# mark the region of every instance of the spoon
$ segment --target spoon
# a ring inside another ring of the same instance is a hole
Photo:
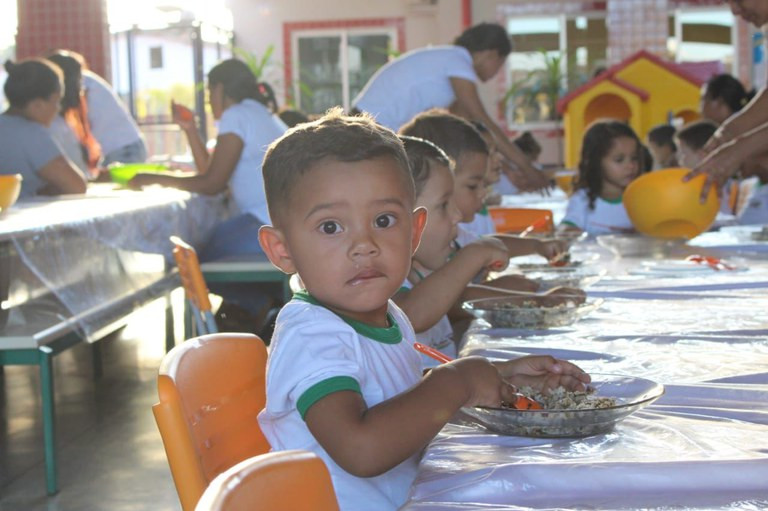
[[[512,402],[503,403],[508,407],[520,410],[542,409],[541,405],[536,401],[516,392]],[[447,355],[431,347],[418,342],[414,342],[413,346],[418,351],[442,363],[447,363],[452,361],[453,359]]]
[[[511,295],[536,297],[541,296],[547,296],[557,291],[564,289],[564,286],[556,286],[543,291],[533,291],[535,292],[513,290],[488,286],[481,284],[469,284],[470,287],[492,291]]]
[[[543,227],[547,224],[548,220],[546,217],[537,220],[532,223],[523,230],[519,235],[519,237],[524,238],[536,229],[542,227]]]

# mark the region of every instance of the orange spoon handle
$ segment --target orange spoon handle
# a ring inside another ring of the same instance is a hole
[[[453,359],[441,352],[429,346],[425,345],[421,343],[415,342],[413,345],[416,350],[442,363],[451,362]]]

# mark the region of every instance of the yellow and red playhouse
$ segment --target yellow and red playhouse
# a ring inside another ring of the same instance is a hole
[[[563,117],[565,148],[565,164],[567,168],[575,168],[578,163],[583,135],[587,127],[596,119],[609,118],[627,121],[642,140],[655,125],[667,123],[670,118],[680,118],[686,123],[699,118],[699,99],[702,82],[679,66],[646,51],[641,50],[607,70],[559,100],[557,106]]]

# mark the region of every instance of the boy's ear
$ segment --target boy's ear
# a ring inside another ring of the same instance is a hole
[[[412,255],[415,253],[419,245],[423,231],[426,225],[427,219],[427,210],[423,207],[419,207],[414,210],[412,217]]]
[[[259,241],[270,262],[286,274],[291,274],[297,272],[294,263],[284,239],[284,234],[273,226],[265,225],[259,229]]]

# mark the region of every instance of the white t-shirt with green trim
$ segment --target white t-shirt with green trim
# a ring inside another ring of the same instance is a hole
[[[442,316],[438,322],[430,328],[422,332],[416,333],[416,341],[438,350],[452,358],[456,358],[457,352],[454,336],[453,328],[447,315]],[[422,365],[425,369],[437,366],[441,363],[428,356],[421,354]],[[404,291],[410,291],[413,287],[412,283],[406,280],[400,289]]]
[[[483,207],[483,209],[475,214],[474,218],[471,222],[461,223],[460,222],[459,227],[465,230],[480,236],[496,234],[495,225],[486,207]]]
[[[317,401],[334,392],[345,390],[360,392],[369,408],[403,392],[422,380],[421,356],[413,349],[414,332],[406,316],[393,302],[389,301],[390,328],[379,328],[341,317],[318,303],[306,293],[298,293],[278,314],[268,359],[265,408],[258,416],[260,427],[274,451],[301,449],[312,451],[322,458],[329,470],[341,511],[372,510],[395,510],[405,502],[410,487],[415,477],[419,458],[416,454],[388,472],[372,478],[356,477],[339,467],[311,434],[303,418],[308,409]]]
[[[586,189],[579,189],[570,197],[562,223],[574,226],[592,235],[623,233],[634,233],[635,229],[621,200],[615,201],[609,201],[598,197],[595,201],[594,209],[589,209],[589,201]]]

